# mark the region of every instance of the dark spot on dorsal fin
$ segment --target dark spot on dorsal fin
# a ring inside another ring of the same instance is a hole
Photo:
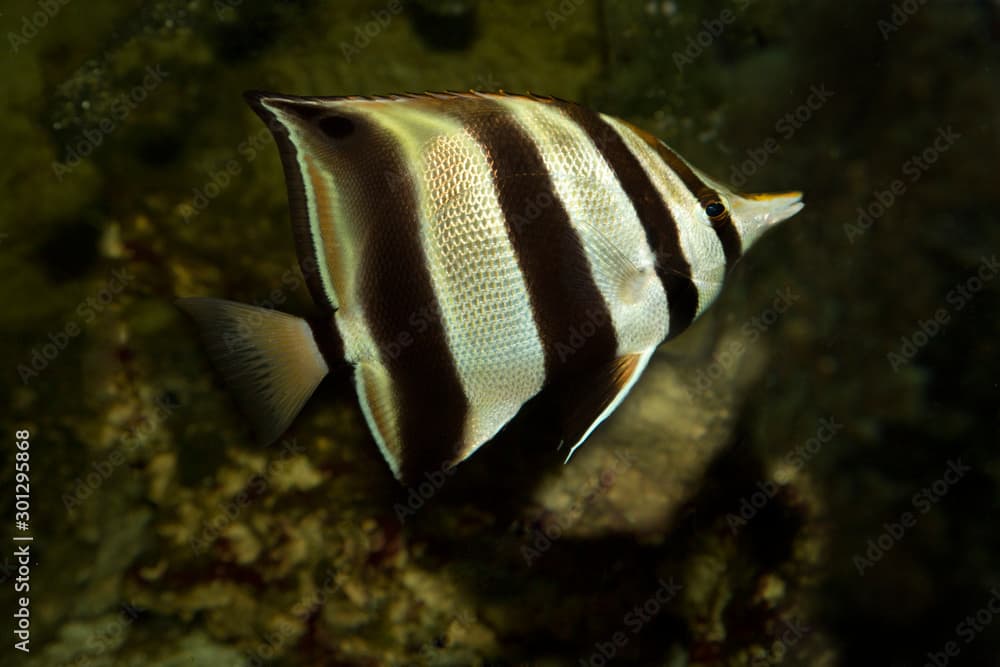
[[[328,111],[320,105],[303,103],[293,104],[286,104],[285,109],[300,118],[307,121],[313,121],[322,116]]]
[[[355,129],[355,123],[348,117],[335,115],[326,117],[318,121],[318,128],[328,137],[332,139],[342,139],[351,135]]]

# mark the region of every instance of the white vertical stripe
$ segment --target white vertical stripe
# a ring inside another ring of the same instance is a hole
[[[360,268],[356,250],[358,243],[354,221],[341,197],[335,174],[349,173],[353,167],[334,151],[326,151],[318,158],[314,137],[309,137],[296,117],[272,108],[278,119],[289,131],[289,140],[294,147],[307,202],[307,213],[316,265],[325,294],[336,309],[335,320],[344,345],[346,360],[356,363],[365,360],[378,359],[379,355],[364,317],[357,291],[357,278]],[[328,196],[322,203],[313,187],[306,159],[311,160],[324,184]],[[331,272],[332,265],[345,282],[339,293]]]
[[[662,284],[655,274],[655,257],[647,241],[645,231],[629,198],[621,186],[614,172],[583,129],[560,112],[556,106],[525,98],[501,97],[496,100],[509,110],[535,142],[558,196],[582,242],[593,276],[610,312],[618,340],[618,355],[635,354],[661,342],[667,336],[669,319],[666,297]]]
[[[365,319],[357,288],[357,277],[360,272],[359,258],[356,251],[358,240],[352,221],[339,198],[336,184],[328,168],[340,173],[352,167],[333,155],[325,155],[322,162],[314,159],[314,163],[326,185],[330,200],[324,204],[331,213],[325,216],[320,215],[318,203],[309,178],[302,152],[308,152],[309,143],[296,144],[309,204],[309,214],[318,267],[324,288],[337,311],[334,316],[344,345],[346,360],[353,362],[379,358],[379,352],[375,347],[370,330]],[[343,295],[338,293],[331,275],[331,264],[336,266],[337,273],[344,277]],[[292,141],[301,141],[297,132],[291,132]]]
[[[536,327],[524,278],[508,235],[487,155],[460,122],[434,109],[423,109],[411,102],[386,102],[365,107],[372,119],[394,135],[415,176],[423,245],[449,346],[469,404],[463,456],[468,456],[514,417],[524,402],[539,392],[545,381],[544,351]]]
[[[323,229],[317,207],[317,195],[314,191],[305,159],[310,152],[308,143],[304,139],[295,117],[287,115],[279,109],[271,106],[264,99],[263,104],[288,131],[290,141],[294,147],[300,176],[305,193],[307,213],[315,261],[318,268],[324,292],[333,307],[338,308],[338,300],[331,277],[324,247],[324,234],[328,237],[326,241],[332,240],[333,229]],[[338,202],[328,202],[332,208]],[[328,181],[331,191],[333,191],[332,184]]]
[[[395,403],[393,381],[383,365],[377,362],[364,362],[357,365],[355,372],[355,386],[361,409],[379,449],[392,471],[394,476],[399,477],[402,452],[399,431],[398,411]]]
[[[603,119],[614,128],[629,149],[638,160],[671,212],[677,225],[682,253],[691,266],[692,278],[698,289],[699,301],[695,316],[699,316],[718,295],[725,275],[725,257],[721,242],[696,197],[691,193],[678,176],[660,157],[654,148],[650,146],[625,123],[612,117],[601,115]]]

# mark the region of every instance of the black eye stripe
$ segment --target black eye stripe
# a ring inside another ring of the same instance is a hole
[[[317,123],[319,127],[326,135],[332,139],[342,139],[348,137],[354,132],[355,126],[354,122],[348,117],[332,115],[321,119]]]

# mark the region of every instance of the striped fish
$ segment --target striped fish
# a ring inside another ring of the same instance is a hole
[[[800,193],[739,196],[700,172],[655,137],[625,122],[558,99],[497,93],[449,93],[368,97],[298,97],[252,92],[247,100],[273,131],[283,162],[300,265],[320,314],[312,320],[217,299],[182,299],[179,304],[198,321],[214,361],[252,418],[262,439],[272,442],[286,429],[324,376],[341,366],[351,369],[366,421],[394,475],[403,482],[463,460],[496,435],[543,388],[564,400],[563,435],[571,453],[613,412],[639,378],[658,345],[684,331],[717,297],[727,271],[764,231],[801,210]]]

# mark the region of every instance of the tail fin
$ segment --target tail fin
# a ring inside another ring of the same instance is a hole
[[[212,360],[234,393],[239,403],[253,423],[260,439],[267,443],[273,442],[285,431],[330,369],[315,340],[311,326],[305,319],[272,310],[214,298],[184,298],[177,301],[178,306],[192,316],[198,325]]]

